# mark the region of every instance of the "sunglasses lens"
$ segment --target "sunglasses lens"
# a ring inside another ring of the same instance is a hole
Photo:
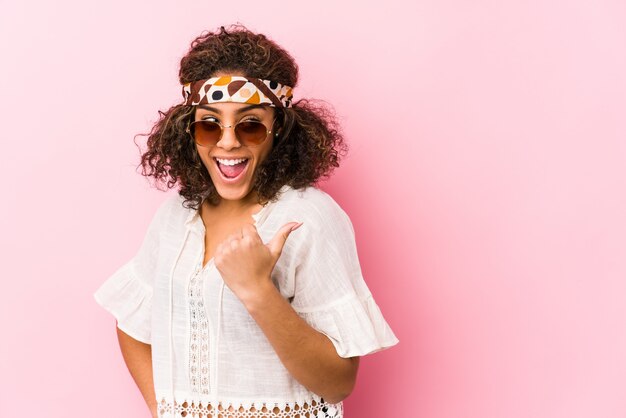
[[[192,122],[190,131],[196,143],[202,146],[215,146],[220,140],[222,128],[218,123],[206,120]],[[258,145],[264,141],[268,134],[267,128],[261,122],[255,121],[244,121],[239,123],[235,127],[235,134],[238,141],[245,145]]]
[[[195,122],[191,126],[191,130],[194,140],[199,144],[205,146],[215,145],[220,139],[221,128],[219,124],[211,121],[204,120]]]
[[[257,145],[263,142],[267,136],[268,132],[266,126],[260,122],[256,121],[244,121],[237,124],[235,128],[235,133],[238,139],[245,145]]]

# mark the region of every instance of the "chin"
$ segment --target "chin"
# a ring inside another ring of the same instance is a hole
[[[215,188],[219,196],[223,199],[233,201],[241,200],[245,198],[250,192],[252,188],[251,185],[251,180],[245,180],[240,183],[242,184],[233,184],[229,185],[222,183],[220,178],[214,179],[212,176],[212,181]],[[220,176],[217,173],[216,176]]]
[[[230,187],[225,187],[227,188],[217,186],[216,189],[219,195],[222,199],[227,200],[236,201],[241,200],[246,197],[249,193],[249,189],[246,187],[245,189],[240,187],[236,188]]]

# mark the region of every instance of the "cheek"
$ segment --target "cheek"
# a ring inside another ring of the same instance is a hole
[[[259,162],[265,161],[271,152],[272,148],[272,139],[271,139],[266,140],[268,141],[267,146],[260,150],[256,157]]]
[[[212,159],[208,156],[208,152],[197,147],[196,150],[198,155],[204,166],[208,169],[211,167]]]

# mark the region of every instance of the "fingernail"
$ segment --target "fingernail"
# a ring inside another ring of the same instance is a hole
[[[303,223],[304,222],[301,222],[296,225],[292,227],[290,231],[293,231],[300,227]]]

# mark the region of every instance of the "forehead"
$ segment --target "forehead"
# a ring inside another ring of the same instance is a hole
[[[269,114],[274,112],[273,108],[267,105],[251,104],[227,102],[223,102],[219,103],[215,103],[199,105],[196,106],[196,113],[206,113],[210,112],[220,114],[237,114],[245,112],[252,112],[256,113]]]

